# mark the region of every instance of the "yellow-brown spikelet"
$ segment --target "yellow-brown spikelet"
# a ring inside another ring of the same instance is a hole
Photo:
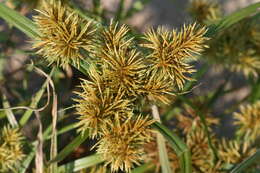
[[[238,113],[234,113],[234,124],[238,126],[237,135],[246,137],[247,139],[254,140],[260,135],[260,125],[259,127],[260,121],[260,101],[257,102],[251,105],[241,106],[240,108],[240,112]]]
[[[9,126],[5,126],[1,129],[0,136],[0,172],[17,172],[15,171],[17,167],[21,162],[25,155],[23,153],[23,146],[22,142],[23,138],[21,133],[20,133],[18,129],[14,128],[12,128]]]
[[[234,72],[243,72],[246,77],[252,76],[254,77],[258,77],[260,69],[259,64],[260,64],[259,47],[255,38],[254,33],[260,32],[260,28],[259,21],[255,21],[253,17],[249,17],[243,20],[242,20],[233,26],[223,32],[217,34],[213,39],[209,41],[209,48],[205,50],[204,54],[207,59],[211,62],[215,64],[224,66]]]
[[[254,77],[258,77],[258,73],[260,72],[260,58],[258,57],[254,57],[254,54],[253,56],[247,55],[241,55],[241,56],[237,58],[237,63],[231,64],[231,71],[238,72],[243,72],[245,76],[253,75]]]
[[[242,162],[242,161],[250,156],[256,152],[256,148],[252,147],[249,141],[242,141],[230,140],[222,139],[218,146],[218,152],[220,160],[221,160],[225,163],[234,164]]]
[[[126,120],[125,122],[121,123],[117,121],[111,124],[105,129],[103,131],[102,137],[98,144],[97,153],[101,153],[106,161],[106,164],[110,164],[111,170],[113,172],[120,170],[124,171],[129,172],[132,167],[136,164],[138,165],[143,160],[144,148],[144,144],[148,142],[151,138],[152,131],[149,126],[155,121],[149,120],[148,117],[144,117],[140,115],[135,118],[132,117]]]
[[[37,10],[40,15],[34,16],[34,20],[37,26],[40,33],[40,36],[37,38],[33,47],[39,49],[37,53],[43,56],[50,64],[55,63],[59,66],[61,66],[64,68],[70,63],[74,65],[79,66],[80,59],[84,59],[84,55],[82,54],[81,50],[90,51],[91,45],[93,41],[95,33],[95,27],[91,21],[86,21],[80,18],[75,12],[71,11],[64,6],[61,1],[58,0],[54,3],[43,3],[43,7],[41,10]]]
[[[174,93],[176,92],[174,86],[171,81],[169,77],[161,75],[159,75],[154,71],[149,71],[151,72],[147,72],[146,79],[144,80],[143,93],[150,101],[159,102],[157,101],[167,104],[170,102],[170,97],[175,95]]]
[[[133,46],[133,37],[130,37],[129,34],[129,28],[125,25],[121,25],[121,26],[117,23],[116,23],[111,20],[110,25],[107,27],[103,27],[100,32],[98,38],[96,48],[96,54],[99,55],[101,60],[102,60],[102,54],[107,52],[116,51],[123,49],[127,49],[131,48],[128,46]]]
[[[196,128],[196,129],[189,133],[186,137],[186,143],[191,152],[192,163],[193,165],[194,170],[199,170],[202,172],[207,172],[208,169],[212,168],[211,163],[213,159],[213,154],[212,156],[211,150],[208,144],[208,139],[203,129],[204,128]],[[214,140],[214,136],[212,135],[213,142],[215,142]]]
[[[187,134],[191,132],[193,130],[197,128],[203,128],[203,126],[199,116],[195,110],[186,105],[185,104],[183,113],[181,113],[176,115],[177,125],[178,129],[179,129],[183,132],[181,133]],[[207,124],[210,130],[211,130],[212,125],[218,125],[219,123],[219,119],[212,116],[209,112],[205,112],[204,114],[206,121]]]
[[[174,83],[178,86],[179,89],[182,89],[184,84],[185,80],[190,80],[190,78],[186,75],[191,73],[195,71],[192,66],[185,62],[189,57],[193,57],[194,54],[199,54],[203,50],[204,46],[205,48],[204,41],[208,39],[203,36],[206,31],[205,27],[198,28],[196,24],[191,24],[182,28],[180,32],[173,30],[172,32],[168,31],[162,27],[157,29],[156,31],[152,29],[146,32],[144,39],[147,41],[142,46],[146,48],[150,49],[150,53],[147,57],[147,62],[151,65],[151,69],[155,71],[158,75],[169,76],[173,79]]]
[[[142,79],[145,72],[146,67],[144,63],[143,58],[140,53],[133,47],[133,41],[132,43],[133,37],[128,36],[129,29],[124,25],[120,26],[116,23],[111,22],[110,26],[107,28],[105,28],[100,32],[99,41],[97,45],[95,54],[98,60],[97,60],[107,77],[112,81],[110,84],[111,88],[117,90],[121,90],[128,97],[132,97],[132,96],[136,97],[139,92],[142,85]]]
[[[207,24],[213,22],[221,17],[221,12],[220,5],[216,2],[212,0],[191,0],[190,5],[189,3],[188,11],[195,21],[197,21],[201,24]]]
[[[105,61],[103,65],[103,71],[108,78],[112,81],[110,87],[116,90],[121,90],[127,97],[136,96],[141,92],[143,77],[145,73],[144,68],[145,70],[145,66],[143,63],[142,58],[139,53],[135,50],[134,49],[132,50],[122,49],[118,51],[114,50],[113,52],[112,50],[106,53],[104,53],[103,60]]]
[[[81,85],[83,92],[76,92],[80,98],[74,100],[77,102],[76,106],[77,114],[80,114],[79,119],[78,126],[80,126],[79,130],[83,133],[88,129],[90,134],[92,138],[99,136],[102,129],[106,127],[106,125],[110,123],[115,119],[121,120],[126,119],[130,116],[132,110],[130,101],[122,98],[122,92],[118,91],[118,93],[111,92],[110,88],[102,89],[102,79],[101,75],[100,77],[97,72],[92,71],[89,75],[93,74],[92,79],[96,79],[93,81],[83,81]]]

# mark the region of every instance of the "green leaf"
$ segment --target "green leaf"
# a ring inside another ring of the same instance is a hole
[[[32,99],[31,104],[28,106],[31,108],[36,108],[43,95],[48,84],[48,80],[47,78],[39,91],[38,91]],[[33,112],[33,110],[26,110],[26,111],[22,116],[22,117],[19,122],[21,126],[24,126],[27,122],[31,116]],[[49,76],[51,77],[53,73],[55,68],[53,68],[50,73]]]
[[[260,2],[250,5],[249,6],[239,10],[225,17],[216,24],[213,24],[208,27],[209,28],[206,34],[207,37],[211,37],[214,36],[215,33],[219,32],[228,28],[234,24],[238,22],[246,17],[258,12],[259,12],[260,4]]]
[[[232,169],[230,173],[240,173],[250,166],[258,161],[259,164],[260,160],[260,150],[257,151],[257,152],[248,158],[238,165],[233,169]]]
[[[191,161],[191,157],[190,152],[188,148],[184,142],[177,136],[172,133],[168,128],[161,124],[157,122],[156,122],[151,126],[156,129],[167,139],[169,143],[176,153],[176,154],[180,160],[181,167],[182,173],[190,173],[192,172]]]
[[[30,164],[35,156],[36,146],[37,142],[34,142],[32,146],[31,145],[31,150],[29,154],[27,154],[25,160],[23,161],[21,166],[19,167],[18,172],[21,173],[26,173],[26,170],[29,168]]]
[[[152,170],[156,167],[151,163],[146,163],[132,170],[131,173],[144,173],[148,171]]]
[[[11,109],[7,109],[11,107],[10,104],[7,99],[5,95],[3,93],[3,108],[6,109],[5,112],[7,116],[7,118],[9,122],[13,128],[18,127],[18,123]]]
[[[104,158],[103,160],[99,154],[93,154],[95,155],[88,156],[74,161],[67,164],[63,165],[59,167],[59,173],[70,173],[78,171],[82,169],[90,167],[100,163],[104,162]]]
[[[88,132],[85,132],[84,135],[81,135],[81,134],[75,138],[72,142],[67,145],[66,146],[62,151],[58,153],[57,157],[50,161],[49,162],[49,163],[58,162],[62,160],[67,156],[75,149],[81,145],[88,137]]]
[[[0,3],[0,17],[4,19],[6,21],[12,25],[13,25],[30,37],[33,38],[38,37],[39,35],[38,31],[35,24],[29,19],[20,14],[14,10],[9,8],[2,3]]]

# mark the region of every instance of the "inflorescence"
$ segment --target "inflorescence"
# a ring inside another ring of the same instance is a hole
[[[160,102],[168,104],[173,96],[178,92],[183,89],[184,82],[192,79],[188,76],[195,71],[192,66],[188,64],[188,60],[196,55],[201,53],[206,47],[204,43],[207,39],[204,35],[206,31],[205,27],[198,27],[196,24],[186,25],[179,31],[175,30],[169,31],[163,28],[160,28],[156,30],[152,29],[145,33],[143,37],[138,40],[132,35],[129,28],[125,25],[121,25],[112,21],[108,27],[94,25],[93,21],[86,21],[58,1],[53,4],[45,4],[43,9],[38,11],[40,14],[34,17],[36,23],[39,29],[41,35],[36,40],[34,47],[39,49],[38,54],[43,56],[51,64],[55,63],[59,66],[65,67],[69,64],[80,66],[81,61],[86,61],[90,64],[88,70],[89,79],[82,80],[80,87],[82,90],[75,93],[78,95],[76,107],[79,118],[78,126],[81,133],[89,133],[92,138],[96,138],[100,141],[96,144],[97,152],[101,154],[113,172],[120,170],[128,172],[136,165],[140,164],[144,159],[144,145],[151,140],[153,132],[150,125],[155,121],[148,115],[141,115],[135,104],[142,99],[148,102]]]

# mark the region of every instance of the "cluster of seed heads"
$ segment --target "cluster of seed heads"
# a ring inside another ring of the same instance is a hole
[[[162,27],[156,30],[151,29],[143,35],[143,37],[137,40],[131,33],[130,29],[125,25],[120,25],[113,21],[107,26],[96,25],[93,21],[87,21],[79,17],[74,11],[69,9],[59,1],[54,2],[56,3],[45,4],[34,19],[40,31],[40,35],[35,42],[34,47],[38,49],[38,54],[43,56],[49,63],[64,67],[70,64],[80,68],[81,62],[85,62],[89,63],[88,72],[89,79],[82,80],[80,88],[82,90],[75,93],[79,96],[76,100],[76,109],[79,116],[78,128],[81,133],[89,133],[92,138],[97,138],[99,141],[96,145],[98,153],[102,154],[112,171],[122,170],[128,172],[136,165],[140,164],[143,159],[144,153],[144,145],[150,141],[153,132],[150,126],[154,121],[149,115],[142,115],[140,110],[136,106],[139,101],[143,100],[147,103],[151,102],[158,103],[169,103],[171,98],[178,92],[183,89],[185,81],[191,79],[187,76],[195,71],[192,66],[187,63],[188,59],[201,52],[205,49],[204,41],[208,39],[203,36],[207,30],[203,27],[199,28],[196,24],[185,26],[179,32],[175,30],[168,31]]]

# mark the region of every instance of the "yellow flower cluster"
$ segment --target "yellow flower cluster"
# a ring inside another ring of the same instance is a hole
[[[34,44],[34,48],[40,49],[36,52],[43,56],[50,64],[55,63],[63,67],[64,68],[70,63],[74,65],[79,66],[80,60],[84,58],[81,51],[89,51],[90,46],[94,37],[95,30],[91,21],[86,21],[81,19],[78,14],[74,12],[63,6],[61,1],[55,1],[55,3],[46,3],[44,0],[41,10],[37,10],[40,15],[34,16],[34,20],[40,32],[40,35],[37,39]]]
[[[112,21],[108,27],[94,25],[92,22],[81,19],[77,14],[63,6],[59,0],[53,4],[45,4],[43,10],[39,10],[39,15],[34,17],[36,23],[40,31],[41,35],[36,42],[34,47],[39,49],[38,53],[44,56],[48,61],[64,67],[69,64],[80,66],[82,61],[87,61],[89,64],[88,70],[89,80],[83,80],[80,87],[82,90],[75,93],[79,96],[74,100],[77,102],[76,108],[79,118],[78,126],[81,133],[89,133],[92,138],[96,138],[100,141],[96,145],[98,153],[102,154],[112,171],[116,171],[120,170],[128,172],[143,160],[144,145],[150,141],[152,132],[150,125],[155,121],[149,116],[140,115],[140,109],[136,106],[138,102],[147,101],[169,103],[172,96],[179,90],[183,89],[184,82],[191,79],[187,76],[194,71],[193,67],[188,64],[186,60],[203,51],[205,46],[204,41],[208,39],[203,36],[207,30],[203,27],[199,28],[194,24],[183,27],[179,32],[175,30],[169,31],[165,29],[161,28],[157,30],[152,29],[145,33],[144,36],[137,41],[127,26]]]
[[[227,68],[234,72],[242,72],[246,77],[251,76],[258,77],[260,69],[260,46],[259,42],[260,28],[260,24],[259,20],[255,16],[251,16],[235,24],[231,27],[215,35],[213,39],[208,41],[209,48],[204,51],[203,56],[212,63],[218,65],[222,65]],[[220,5],[216,1],[206,0],[192,0],[188,10],[195,21],[197,21],[202,24],[208,25],[215,24],[216,21],[222,17],[223,12],[220,8]]]
[[[21,162],[25,155],[23,153],[23,147],[22,142],[23,138],[21,133],[18,130],[18,129],[11,128],[10,126],[5,126],[1,129],[0,138],[0,172],[10,172],[10,171],[14,172]]]
[[[234,117],[235,119],[234,124],[237,125],[238,130],[237,131],[237,135],[244,138],[254,141],[259,137],[260,137],[260,125],[259,127],[260,121],[260,101],[257,102],[251,105],[241,106],[240,108],[240,112],[238,112],[234,113]]]

